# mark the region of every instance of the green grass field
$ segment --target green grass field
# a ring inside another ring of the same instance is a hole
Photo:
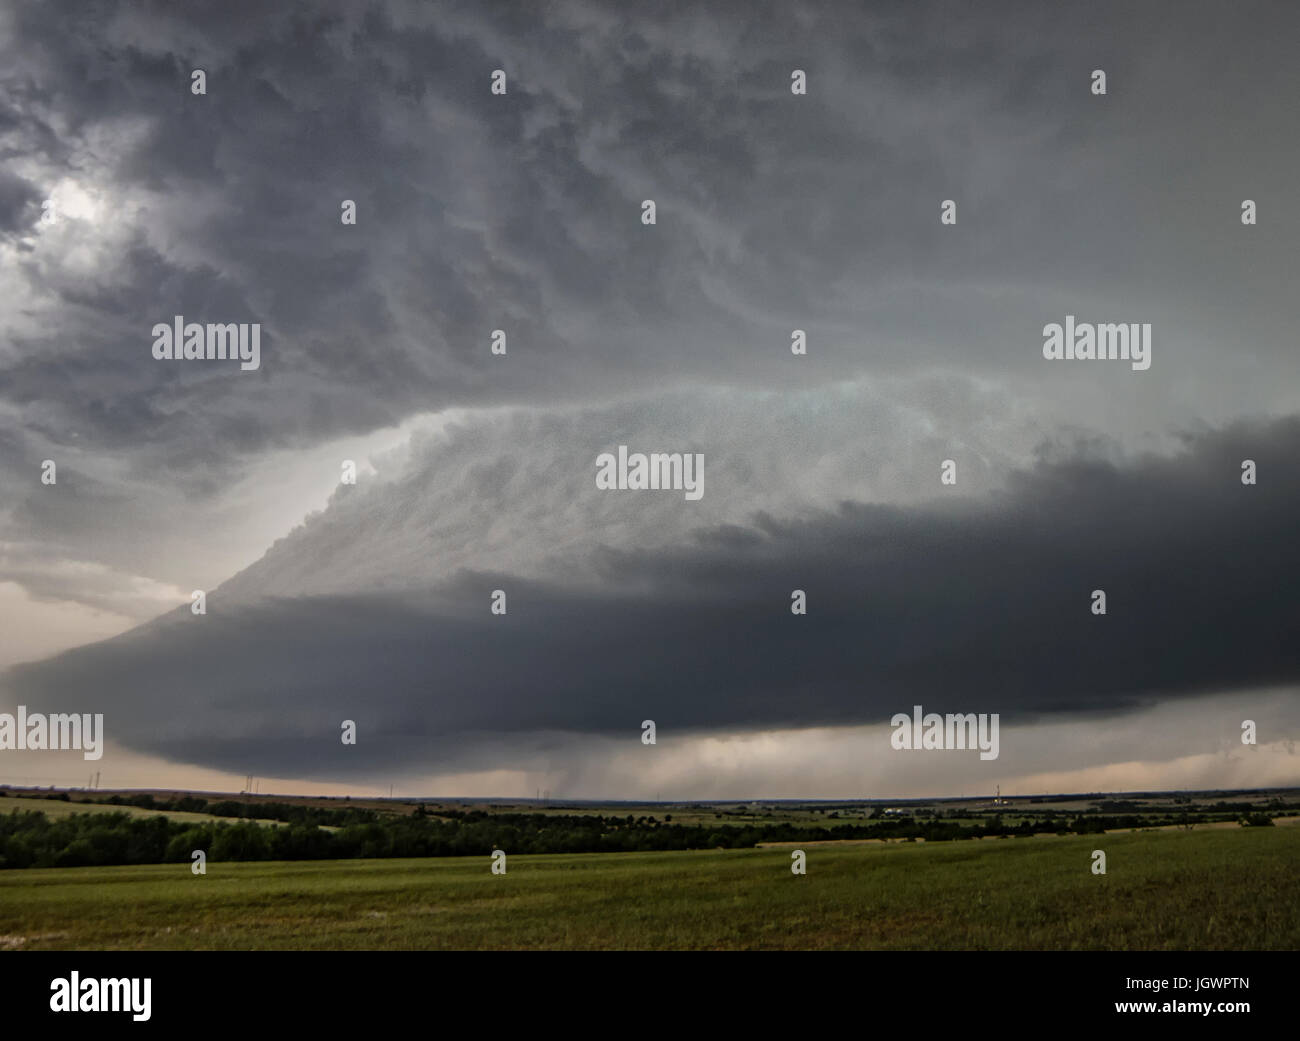
[[[209,864],[207,876],[193,876],[188,865],[0,871],[0,949],[734,948],[1295,949],[1300,946],[1300,827],[1251,829],[1172,831],[929,844],[809,845],[807,876],[791,874],[789,849],[509,857],[507,875],[493,876],[487,858]],[[1106,851],[1108,874],[1091,874],[1091,851]]]

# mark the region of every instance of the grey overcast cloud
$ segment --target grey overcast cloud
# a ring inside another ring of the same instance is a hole
[[[217,788],[256,774],[267,790],[589,798],[857,797],[1300,785],[1300,387],[1296,276],[1300,8],[1287,4],[468,3],[12,3],[0,11],[0,710],[104,713],[104,785]],[[926,711],[1001,714],[1001,756],[988,762],[964,750],[916,758],[891,747],[891,716]],[[620,450],[702,456],[703,494],[597,487],[597,457]],[[157,358],[155,326],[182,322],[260,325],[260,362]],[[1148,363],[1045,357],[1046,326],[1068,322],[1150,326]],[[85,783],[80,752],[4,751],[0,783]]]

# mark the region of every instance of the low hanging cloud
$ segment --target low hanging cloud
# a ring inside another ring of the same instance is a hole
[[[677,542],[647,547],[594,544],[581,583],[464,569],[428,588],[296,596],[256,595],[258,565],[242,574],[244,593],[225,602],[218,589],[201,618],[184,608],[118,638],[10,670],[4,680],[11,700],[50,710],[104,711],[110,736],[131,748],[209,767],[325,777],[436,767],[441,756],[491,770],[507,736],[557,732],[638,736],[642,719],[654,719],[664,733],[881,723],[918,702],[935,711],[998,712],[1009,722],[1119,713],[1169,700],[1300,681],[1300,610],[1294,598],[1300,570],[1293,520],[1300,512],[1300,418],[1292,417],[1185,435],[1181,452],[1115,462],[1085,451],[1047,455],[986,497],[901,505],[855,502],[789,520],[762,513],[739,523],[698,528]],[[791,615],[791,590],[807,591],[808,615]],[[358,744],[341,745],[340,723],[357,722]],[[1241,462],[1255,460],[1260,483],[1242,485]],[[507,591],[507,614],[489,612],[492,590]],[[1092,590],[1106,590],[1108,614],[1091,613]],[[288,552],[318,551],[306,528]]]

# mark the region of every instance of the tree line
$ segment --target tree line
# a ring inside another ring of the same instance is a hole
[[[514,853],[571,853],[651,851],[752,847],[760,843],[873,838],[935,842],[1054,833],[1093,834],[1112,828],[1131,828],[1200,822],[1206,815],[1182,813],[1167,817],[1086,815],[1004,823],[999,815],[970,826],[942,820],[890,819],[826,826],[773,822],[722,825],[672,823],[671,817],[544,814],[450,810],[431,817],[421,807],[411,816],[382,815],[372,810],[308,807],[294,804],[213,802],[188,797],[167,805],[171,809],[285,821],[283,827],[260,825],[248,820],[193,823],[101,811],[54,818],[35,810],[0,814],[0,869],[189,862],[194,850],[203,850],[211,861],[242,861],[464,856],[487,855],[496,847]],[[1272,824],[1266,814],[1247,822]]]

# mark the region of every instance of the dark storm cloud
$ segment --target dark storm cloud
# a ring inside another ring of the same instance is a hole
[[[788,381],[781,345],[795,326],[811,330],[825,380],[877,366],[1019,365],[1054,306],[1109,293],[1126,314],[1234,336],[1257,353],[1273,353],[1286,289],[1264,260],[1286,256],[1296,227],[1277,191],[1288,190],[1295,145],[1269,128],[1268,113],[1290,87],[1285,10],[1248,7],[1218,26],[1212,9],[1183,4],[1172,24],[1122,5],[1048,12],[1033,3],[978,10],[967,5],[721,4],[642,18],[614,5],[115,5],[76,8],[23,3],[11,15],[15,66],[3,84],[5,149],[116,193],[146,193],[156,206],[125,220],[130,242],[101,292],[63,286],[48,272],[32,273],[32,293],[58,302],[47,337],[18,335],[8,391],[50,440],[78,435],[139,452],[168,477],[213,464],[215,430],[228,457],[380,428],[424,409],[604,393],[635,380]],[[177,314],[264,322],[268,335],[262,372],[203,376],[159,367],[147,354],[149,325]],[[1234,222],[1244,179],[1269,208],[1248,249],[1215,242]],[[1261,273],[1208,311],[1202,296],[1246,265]],[[489,331],[502,326],[514,339],[509,366],[485,352]],[[1100,63],[1113,78],[1107,99],[1087,94],[1087,72]],[[961,231],[938,224],[940,199],[960,200]],[[512,76],[508,98],[490,96],[486,76],[500,66]],[[790,68],[809,71],[809,97],[789,95]],[[340,199],[358,200],[358,227],[338,224]],[[192,67],[208,71],[208,97],[188,93]],[[658,227],[639,225],[640,201],[659,202]]]
[[[329,506],[212,595],[204,618],[182,610],[120,638],[12,671],[4,685],[15,702],[106,711],[110,738],[138,750],[241,772],[336,776],[448,758],[508,766],[507,745],[549,729],[629,735],[648,717],[665,732],[881,721],[913,704],[1018,718],[1095,711],[1296,679],[1295,420],[1190,436],[1185,456],[1122,462],[1153,431],[1297,410],[1294,321],[1296,8],[1273,4],[1018,4],[618,3],[32,3],[0,12],[0,575],[41,600],[139,612],[246,564],[328,495],[336,438],[360,461],[397,426],[427,411],[470,410],[443,446],[336,493]],[[656,448],[694,441],[709,453],[709,494],[693,513],[635,499],[593,500],[589,460],[625,436]],[[1044,363],[1040,328],[1070,312],[1088,320],[1154,323],[1151,371]],[[153,361],[150,327],[173,317],[263,323],[259,371]],[[1117,453],[1057,448],[979,503],[1035,437],[1077,427],[1114,436]],[[912,505],[945,456],[960,459],[962,485],[941,505]],[[67,208],[53,228],[38,224],[41,199],[58,191]],[[1240,458],[1260,461],[1261,485],[1239,485]],[[509,590],[507,617],[487,613],[490,589]],[[508,358],[487,353],[492,329],[510,332]],[[809,617],[789,615],[792,588],[809,591]],[[810,357],[789,355],[794,327],[809,331]],[[358,720],[359,746],[338,744],[340,720]],[[39,484],[40,461],[58,459],[59,485]],[[791,68],[808,71],[808,97],[790,95]],[[507,98],[487,92],[494,68],[510,74]],[[340,200],[357,200],[359,225],[339,224]],[[1241,226],[1239,204],[1258,200],[1260,225]],[[958,202],[958,226],[939,224],[940,200]],[[1090,71],[1109,73],[1107,97],[1088,93]],[[1096,587],[1111,597],[1105,619],[1087,610]],[[189,94],[192,68],[208,72],[208,96]],[[659,203],[657,227],[639,224],[644,198]],[[478,408],[522,404],[518,423]]]
[[[39,214],[40,193],[31,183],[4,170],[0,170],[0,236],[10,238],[18,231],[26,228]]]
[[[219,589],[202,618],[183,611],[121,637],[10,671],[5,684],[12,699],[50,710],[104,711],[111,736],[131,747],[213,767],[322,776],[435,765],[454,746],[460,763],[484,735],[547,731],[622,733],[635,742],[642,719],[655,719],[661,732],[883,722],[918,702],[935,711],[1000,712],[1008,724],[1060,714],[1113,714],[1161,700],[1300,680],[1300,614],[1294,595],[1300,572],[1294,520],[1300,510],[1300,418],[1187,435],[1183,453],[1118,466],[1095,455],[1060,450],[1014,478],[1008,491],[984,502],[897,508],[850,503],[807,521],[757,517],[750,525],[700,531],[693,543],[651,553],[604,550],[598,587],[531,582],[499,574],[463,574],[433,593],[261,600],[224,609]],[[362,740],[344,747],[337,736],[343,719],[356,720]],[[489,614],[489,592],[508,591],[508,615]],[[790,591],[807,590],[808,616],[790,614]],[[1239,481],[1243,457],[1258,463],[1259,485]],[[1108,615],[1091,614],[1091,590],[1107,591]],[[478,767],[510,766],[481,753]]]

